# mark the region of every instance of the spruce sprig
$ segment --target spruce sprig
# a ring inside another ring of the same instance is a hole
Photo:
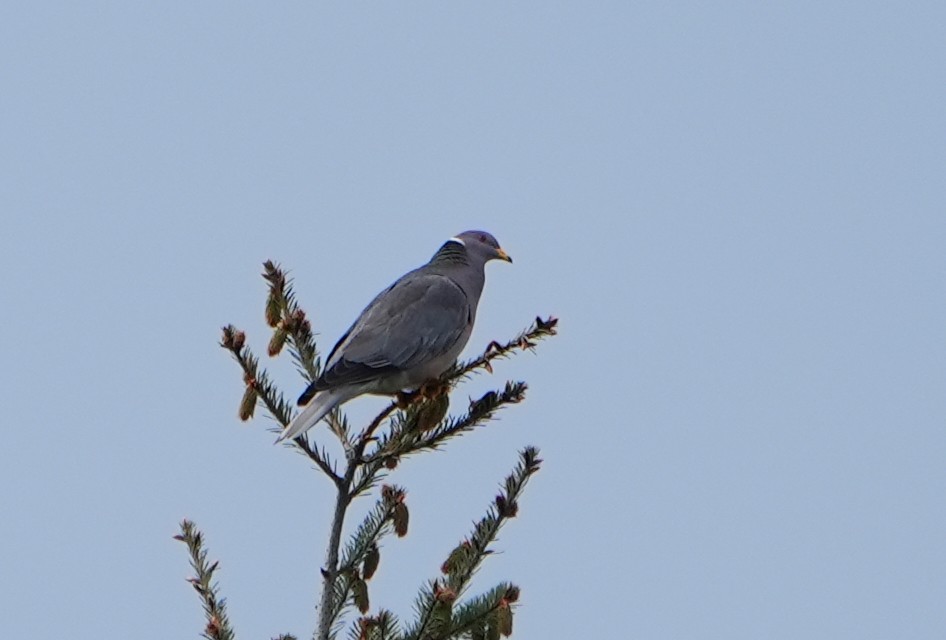
[[[354,605],[364,614],[368,612],[368,597],[367,584],[377,570],[380,559],[379,543],[387,535],[393,532],[402,538],[407,532],[407,522],[406,491],[402,488],[385,486],[379,499],[350,538],[340,559],[335,586],[335,595],[330,616],[330,623],[334,628],[339,618],[347,607]]]
[[[203,546],[203,535],[190,520],[183,520],[180,525],[180,533],[173,538],[187,545],[192,568],[196,574],[187,580],[200,596],[207,621],[202,636],[208,640],[234,640],[234,635],[226,611],[226,602],[219,594],[218,586],[214,579],[214,575],[219,566],[219,562],[208,563],[206,550]]]
[[[292,406],[269,378],[267,371],[259,366],[259,360],[245,344],[245,333],[237,329],[232,324],[222,328],[223,336],[219,345],[231,353],[243,371],[243,379],[245,386],[244,395],[240,405],[239,418],[244,421],[253,417],[256,405],[261,403],[280,426],[270,427],[269,431],[279,433],[291,420]],[[328,476],[337,486],[342,480],[335,470],[335,466],[325,449],[309,443],[304,436],[294,439],[294,444]]]
[[[397,617],[389,611],[381,609],[376,616],[365,616],[358,619],[351,627],[348,636],[350,640],[396,640],[400,638],[398,630],[399,626]]]
[[[297,303],[292,281],[276,262],[266,261],[263,266],[263,277],[269,286],[265,310],[265,317],[268,325],[275,330],[270,341],[268,352],[271,357],[278,355],[284,345],[288,342],[290,354],[300,373],[310,382],[317,379],[321,368],[316,344],[310,322],[304,311]]]
[[[427,638],[451,638],[462,632],[472,630],[477,620],[490,621],[490,615],[500,616],[495,622],[500,632],[508,627],[511,633],[511,608],[502,605],[502,599],[488,597],[470,600],[455,614],[445,604],[452,604],[464,594],[473,575],[482,563],[493,552],[490,548],[503,525],[518,514],[518,501],[528,481],[540,468],[542,462],[535,447],[526,447],[520,454],[519,464],[506,479],[502,490],[498,493],[486,514],[474,527],[473,532],[450,552],[440,569],[445,578],[430,581],[421,591],[416,601],[417,621],[404,636],[404,640],[419,640]],[[518,588],[507,584],[495,588],[491,593],[496,594],[501,587],[507,605],[518,599]]]

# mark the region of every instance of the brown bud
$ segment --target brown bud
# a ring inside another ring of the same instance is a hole
[[[381,620],[384,614],[383,612],[376,617],[362,617],[358,620],[359,630],[359,640],[367,640],[369,637],[371,629],[381,625]]]
[[[367,585],[364,581],[358,577],[354,577],[352,581],[352,588],[353,602],[362,614],[367,613],[370,607]]]
[[[513,603],[517,602],[520,596],[520,590],[518,586],[511,585],[507,590],[505,594],[503,599],[509,603]]]
[[[391,470],[395,469],[398,465],[399,459],[395,456],[385,458],[384,464],[387,469]]]
[[[508,637],[512,635],[513,621],[513,616],[512,611],[507,601],[501,599],[500,605],[496,612],[496,617],[498,629],[501,635]]]
[[[404,502],[406,493],[404,489],[395,486],[387,485],[382,485],[381,494],[384,501],[391,505]]]
[[[403,502],[398,502],[394,508],[392,517],[394,525],[395,532],[398,537],[405,537],[408,531],[409,515],[407,505]]]
[[[380,559],[380,553],[376,544],[372,544],[366,554],[363,564],[362,573],[364,580],[370,580],[375,573],[379,565]]]
[[[500,630],[498,624],[497,616],[495,615],[490,616],[486,629],[485,636],[487,640],[499,640],[500,636]]]
[[[272,288],[266,302],[265,313],[265,319],[268,326],[275,328],[280,321],[282,313],[282,306],[279,298],[274,290]]]
[[[496,496],[495,502],[499,513],[502,517],[509,518],[515,518],[518,512],[518,503],[513,500],[509,500],[501,494]]]
[[[458,570],[466,558],[471,546],[469,541],[463,541],[462,543],[452,550],[448,557],[441,566],[442,573],[449,574]]]
[[[221,346],[232,351],[239,352],[245,344],[245,333],[236,329],[233,325],[228,325],[222,328],[222,333]]]
[[[289,334],[285,326],[281,323],[276,327],[268,346],[268,354],[270,357],[274,357],[280,353],[286,342]]]
[[[245,392],[241,401],[238,414],[241,421],[246,421],[253,417],[256,405],[258,395],[254,385],[247,385]]]
[[[417,429],[421,432],[425,432],[437,426],[446,414],[449,408],[449,396],[446,394],[441,394],[435,398],[425,401],[418,410],[417,419]]]
[[[435,599],[440,602],[451,604],[457,599],[457,592],[446,586],[441,586],[438,581],[435,588],[434,593]]]
[[[210,617],[210,618],[206,627],[206,634],[212,637],[217,637],[221,630],[218,616],[215,614]]]

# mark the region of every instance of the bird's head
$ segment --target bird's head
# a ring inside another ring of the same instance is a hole
[[[449,240],[463,245],[469,254],[477,258],[484,263],[490,260],[497,259],[512,263],[511,257],[503,250],[494,236],[487,232],[472,230],[461,233]]]

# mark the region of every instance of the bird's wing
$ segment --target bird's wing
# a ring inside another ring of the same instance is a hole
[[[409,273],[374,299],[335,346],[327,359],[323,374],[300,396],[299,403],[304,405],[316,391],[365,382],[423,365],[453,348],[472,321],[472,307],[464,290],[444,275]]]

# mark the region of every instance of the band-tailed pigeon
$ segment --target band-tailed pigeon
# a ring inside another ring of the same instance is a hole
[[[490,233],[479,231],[466,231],[447,241],[425,265],[406,274],[372,301],[334,347],[326,360],[323,372],[301,395],[297,403],[305,408],[291,420],[276,442],[297,437],[316,424],[334,408],[361,394],[394,394],[403,390],[413,390],[444,373],[456,360],[470,337],[480,296],[485,282],[484,264],[493,258],[513,262]]]

